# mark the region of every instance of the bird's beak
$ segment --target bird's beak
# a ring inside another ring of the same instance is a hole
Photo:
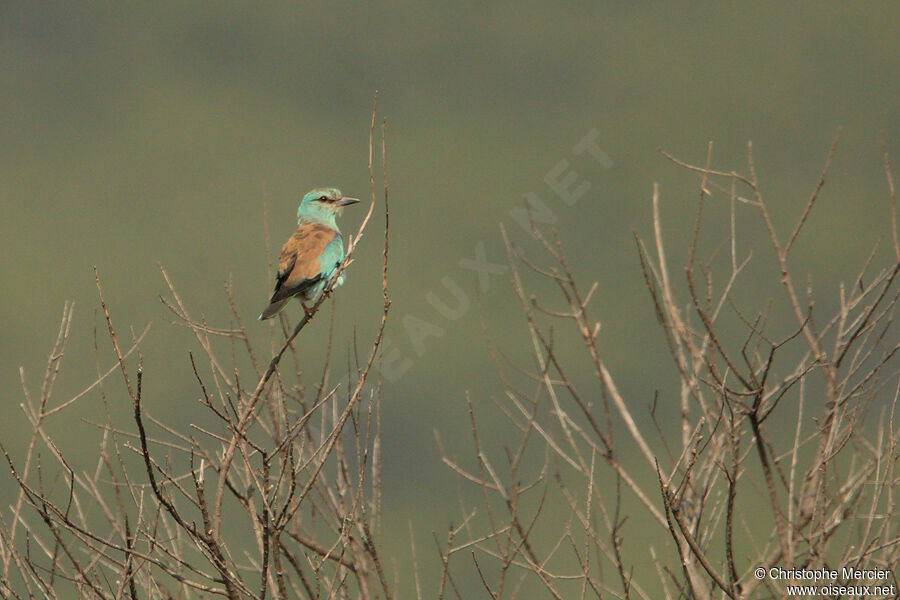
[[[342,207],[360,202],[360,200],[356,198],[348,197],[342,197],[342,199],[338,202],[338,206]]]

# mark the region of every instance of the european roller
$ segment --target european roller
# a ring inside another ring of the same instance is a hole
[[[298,228],[283,246],[279,258],[278,270],[274,290],[268,306],[259,317],[260,320],[268,319],[279,313],[291,298],[296,296],[301,302],[305,312],[309,314],[306,302],[316,302],[331,275],[344,258],[343,240],[335,220],[345,206],[359,202],[357,198],[345,197],[337,188],[319,188],[306,193],[298,208]]]

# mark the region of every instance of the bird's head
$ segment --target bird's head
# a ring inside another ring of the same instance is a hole
[[[316,188],[305,194],[298,208],[298,221],[311,221],[322,222],[333,227],[335,223],[335,217],[340,215],[344,206],[357,203],[358,199],[344,196],[337,188]]]

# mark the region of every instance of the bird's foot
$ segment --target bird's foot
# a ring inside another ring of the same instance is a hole
[[[314,313],[315,312],[311,309],[307,308],[306,304],[301,303],[301,305],[305,314],[308,319],[312,317]]]

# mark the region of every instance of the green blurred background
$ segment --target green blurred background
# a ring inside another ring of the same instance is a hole
[[[526,334],[505,275],[491,277],[486,291],[460,263],[482,246],[489,262],[505,262],[500,223],[527,249],[537,249],[509,215],[532,192],[551,206],[578,276],[600,284],[593,316],[602,320],[604,356],[626,396],[642,407],[674,381],[633,249],[632,231],[648,234],[651,183],[660,182],[672,247],[684,248],[697,194],[697,180],[659,156],[658,147],[699,163],[712,139],[716,166],[742,169],[748,139],[753,141],[762,187],[779,218],[795,217],[813,186],[838,126],[845,128],[832,175],[796,260],[829,293],[885,230],[886,194],[878,138],[883,131],[889,152],[897,153],[900,130],[897,26],[900,4],[830,2],[788,7],[780,2],[585,3],[581,2],[328,4],[159,2],[145,3],[3,2],[0,6],[0,282],[0,400],[0,437],[13,449],[21,448],[24,422],[18,366],[36,394],[65,300],[75,301],[75,321],[55,398],[60,401],[90,383],[96,371],[95,330],[103,369],[112,364],[91,269],[98,266],[114,320],[122,332],[153,323],[143,347],[147,409],[176,423],[206,419],[186,355],[192,341],[158,299],[166,290],[156,262],[165,265],[190,309],[217,327],[230,324],[223,286],[230,279],[243,320],[261,344],[268,329],[254,320],[271,292],[267,262],[294,227],[297,200],[310,187],[335,184],[350,195],[368,195],[367,138],[373,92],[379,91],[379,118],[386,118],[391,207],[391,346],[410,367],[403,376],[384,380],[385,525],[389,552],[402,566],[408,559],[408,522],[430,557],[431,533],[458,519],[455,481],[440,462],[432,431],[437,428],[453,452],[467,453],[467,389],[500,444],[511,435],[489,400],[502,391],[482,338],[478,316],[483,313],[498,346],[527,364]],[[370,340],[380,309],[379,212],[337,298],[336,348],[341,362],[354,333]],[[97,422],[101,399],[87,396],[59,428],[60,444],[90,466],[98,435],[83,419]],[[563,159],[592,187],[574,207],[556,200],[544,177]],[[301,342],[307,372],[316,373],[327,318],[305,330]],[[444,277],[463,288],[469,305],[455,321],[435,311],[429,292],[454,305]],[[117,422],[127,427],[129,405],[117,379],[105,386]],[[592,131],[611,164],[573,153],[573,146]],[[417,346],[407,332],[420,318],[435,333]],[[345,232],[355,231],[365,210],[354,206],[341,221]],[[274,250],[265,248],[264,205]],[[591,374],[586,363],[572,376],[585,381]],[[577,342],[560,350],[577,356]]]

